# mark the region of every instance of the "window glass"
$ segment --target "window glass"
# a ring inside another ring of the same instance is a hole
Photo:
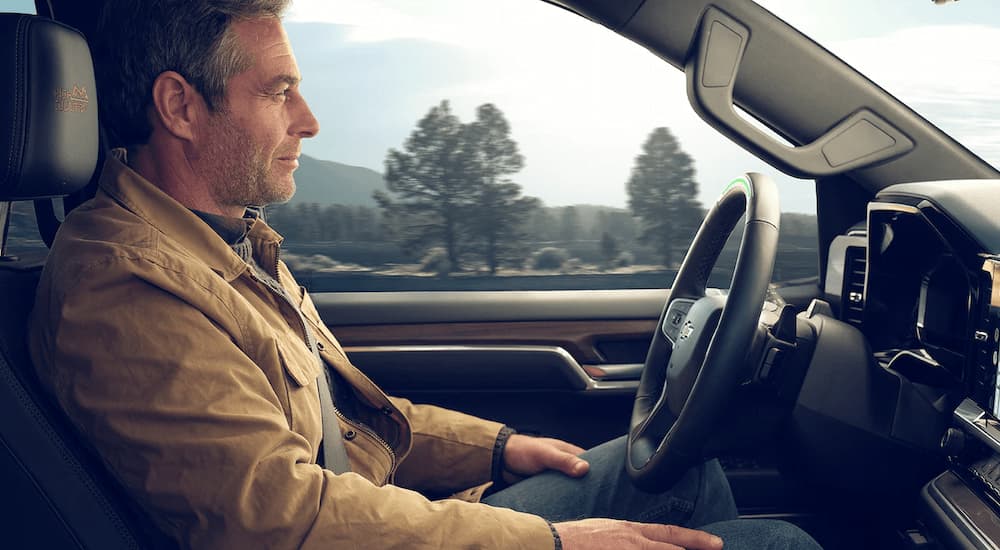
[[[15,13],[36,14],[36,9],[33,0],[8,0],[2,7],[2,12]]]
[[[40,235],[37,225],[32,202],[15,202],[10,204],[10,216],[5,254],[20,257],[34,257],[40,254],[45,255],[47,248]]]
[[[269,221],[285,236],[285,258],[302,282],[315,291],[467,289],[661,288],[669,285],[706,208],[732,179],[749,170],[770,174],[778,181],[785,214],[776,280],[815,276],[817,272],[814,183],[789,179],[725,139],[700,120],[687,103],[683,74],[638,46],[600,26],[537,0],[412,2],[388,0],[330,4],[321,0],[297,0],[286,24],[304,77],[302,88],[323,128],[318,137],[304,141],[295,197],[287,204],[268,208]],[[713,284],[726,287],[736,248],[725,251]]]

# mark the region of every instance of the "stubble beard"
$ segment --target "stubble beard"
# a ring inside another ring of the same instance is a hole
[[[208,179],[211,195],[218,205],[239,207],[258,206],[287,202],[295,192],[294,178],[287,186],[276,180],[272,170],[271,160],[253,140],[247,131],[231,121],[227,113],[221,112],[211,116],[212,138],[204,156],[207,163]]]

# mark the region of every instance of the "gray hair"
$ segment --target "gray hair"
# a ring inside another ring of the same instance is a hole
[[[103,14],[94,46],[95,61],[98,79],[98,94],[103,122],[112,135],[112,146],[129,146],[147,143],[152,129],[146,113],[152,101],[152,87],[155,80],[162,72],[173,70],[185,77],[202,95],[211,111],[223,110],[227,83],[231,77],[248,69],[254,60],[241,47],[231,28],[232,21],[282,16],[291,0],[112,0],[107,5]]]

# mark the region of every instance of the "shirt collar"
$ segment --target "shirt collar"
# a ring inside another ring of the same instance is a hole
[[[223,239],[228,245],[236,245],[241,243],[246,237],[255,218],[247,214],[240,218],[236,218],[203,212],[195,209],[190,210],[203,221]]]
[[[128,210],[143,219],[156,229],[180,243],[191,253],[219,273],[228,281],[233,280],[246,270],[246,262],[237,255],[226,241],[203,219],[165,193],[125,164],[125,149],[114,149],[107,158],[100,182],[101,190]],[[283,239],[260,219],[252,219],[246,237],[258,246],[268,244],[278,246]],[[252,216],[259,216],[259,212],[254,209],[248,209]]]

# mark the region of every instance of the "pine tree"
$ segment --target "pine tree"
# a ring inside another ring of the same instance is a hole
[[[643,145],[643,151],[636,159],[630,178],[627,183],[628,203],[633,214],[641,219],[641,232],[639,239],[653,247],[662,259],[664,266],[671,267],[678,259],[675,252],[686,249],[698,227],[702,216],[701,208],[696,198],[698,189],[691,157],[682,150],[678,142],[666,127],[660,127],[653,130]]]
[[[507,178],[522,169],[524,162],[516,143],[510,136],[510,126],[502,112],[493,104],[484,104],[477,109],[476,120],[465,126],[465,146],[472,153],[466,157],[470,164],[467,168],[467,173],[476,183],[474,214],[470,224],[479,253],[483,258],[490,273],[495,275],[501,263],[522,263],[526,255],[524,244],[527,237],[524,227],[531,214],[540,204],[537,198],[521,196],[521,187]]]
[[[386,162],[385,180],[388,193],[376,191],[375,198],[381,208],[386,231],[393,231],[404,249],[442,247],[446,252],[449,271],[461,270],[463,258],[471,254],[481,256],[493,274],[503,262],[514,262],[524,257],[521,246],[525,238],[523,226],[538,203],[537,199],[521,196],[521,187],[508,178],[523,167],[523,158],[510,135],[510,127],[500,110],[491,103],[479,106],[475,122],[464,124],[452,114],[448,101],[443,101],[423,118],[405,143],[403,150],[390,150]]]
[[[612,267],[612,265],[619,252],[617,240],[608,232],[604,232],[601,237],[600,243],[601,255],[603,263],[606,268]]]
[[[567,206],[562,209],[560,220],[560,238],[562,241],[569,242],[580,240],[582,231],[582,227],[580,222],[579,213],[575,206]]]
[[[464,147],[464,127],[456,116],[452,114],[448,101],[443,101],[420,120],[401,150],[390,149],[386,161],[385,184],[390,193],[377,191],[374,196],[385,217],[392,219],[391,226],[404,249],[423,248],[439,245],[445,248],[451,270],[461,270],[461,256],[467,239],[462,227],[474,202],[475,189],[466,172],[469,152]]]

